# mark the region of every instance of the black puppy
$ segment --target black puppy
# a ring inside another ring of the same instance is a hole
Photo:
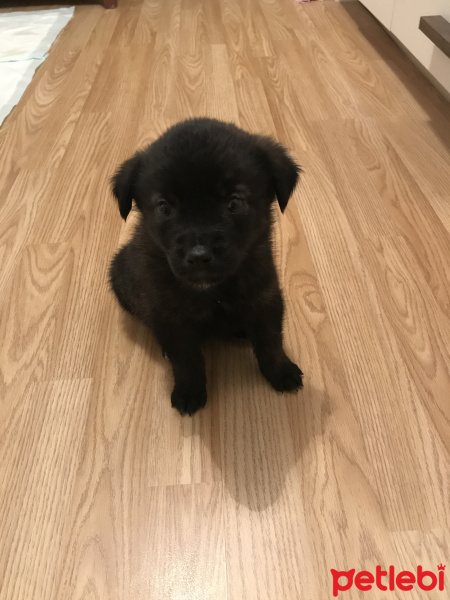
[[[185,121],[170,128],[150,146],[125,162],[113,177],[113,192],[118,201],[121,216],[126,219],[134,200],[140,212],[140,220],[132,240],[115,255],[110,268],[111,285],[121,306],[152,329],[172,364],[175,382],[171,404],[181,412],[192,414],[206,403],[206,379],[201,344],[206,335],[238,335],[250,338],[262,373],[277,391],[296,390],[302,386],[302,372],[285,354],[282,338],[283,302],[273,258],[271,239],[272,218],[271,205],[276,196],[282,212],[296,184],[300,170],[282,147],[270,138],[250,134],[233,125],[210,119],[203,118]]]

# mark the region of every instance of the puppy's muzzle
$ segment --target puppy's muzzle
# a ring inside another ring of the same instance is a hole
[[[188,267],[200,267],[211,263],[213,257],[211,249],[204,245],[197,244],[186,253],[185,259]]]
[[[205,288],[215,284],[222,280],[235,265],[229,252],[229,245],[222,232],[212,231],[187,231],[178,236],[169,260],[170,265],[175,275],[189,285]]]

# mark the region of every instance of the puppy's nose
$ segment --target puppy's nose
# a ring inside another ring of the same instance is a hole
[[[190,249],[187,254],[186,257],[187,262],[191,265],[195,265],[206,264],[210,262],[212,258],[212,254],[209,248],[203,245],[197,245]]]

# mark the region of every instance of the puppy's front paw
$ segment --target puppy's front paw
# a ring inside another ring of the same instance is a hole
[[[303,387],[302,378],[303,374],[299,367],[286,356],[283,361],[274,366],[269,370],[264,373],[264,374],[274,389],[281,392],[286,391],[298,390],[298,389]]]
[[[192,415],[199,409],[205,406],[207,399],[206,390],[204,386],[189,386],[180,384],[176,384],[172,392],[171,399],[172,407],[176,408],[180,413],[182,415],[187,414]]]

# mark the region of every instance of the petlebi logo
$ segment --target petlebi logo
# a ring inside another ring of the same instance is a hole
[[[430,591],[437,588],[440,591],[444,591],[444,581],[445,565],[439,564],[437,567],[437,573],[429,570],[424,570],[421,565],[418,566],[415,573],[410,571],[401,571],[396,573],[394,565],[389,566],[387,570],[383,570],[381,566],[376,566],[375,575],[369,571],[360,571],[356,573],[355,568],[348,571],[338,571],[331,568],[333,591],[333,596],[337,597],[340,592],[344,592],[350,589],[354,586],[361,591],[368,591],[375,587],[382,591],[393,591],[397,589],[405,592],[413,590],[416,587],[424,591]]]

